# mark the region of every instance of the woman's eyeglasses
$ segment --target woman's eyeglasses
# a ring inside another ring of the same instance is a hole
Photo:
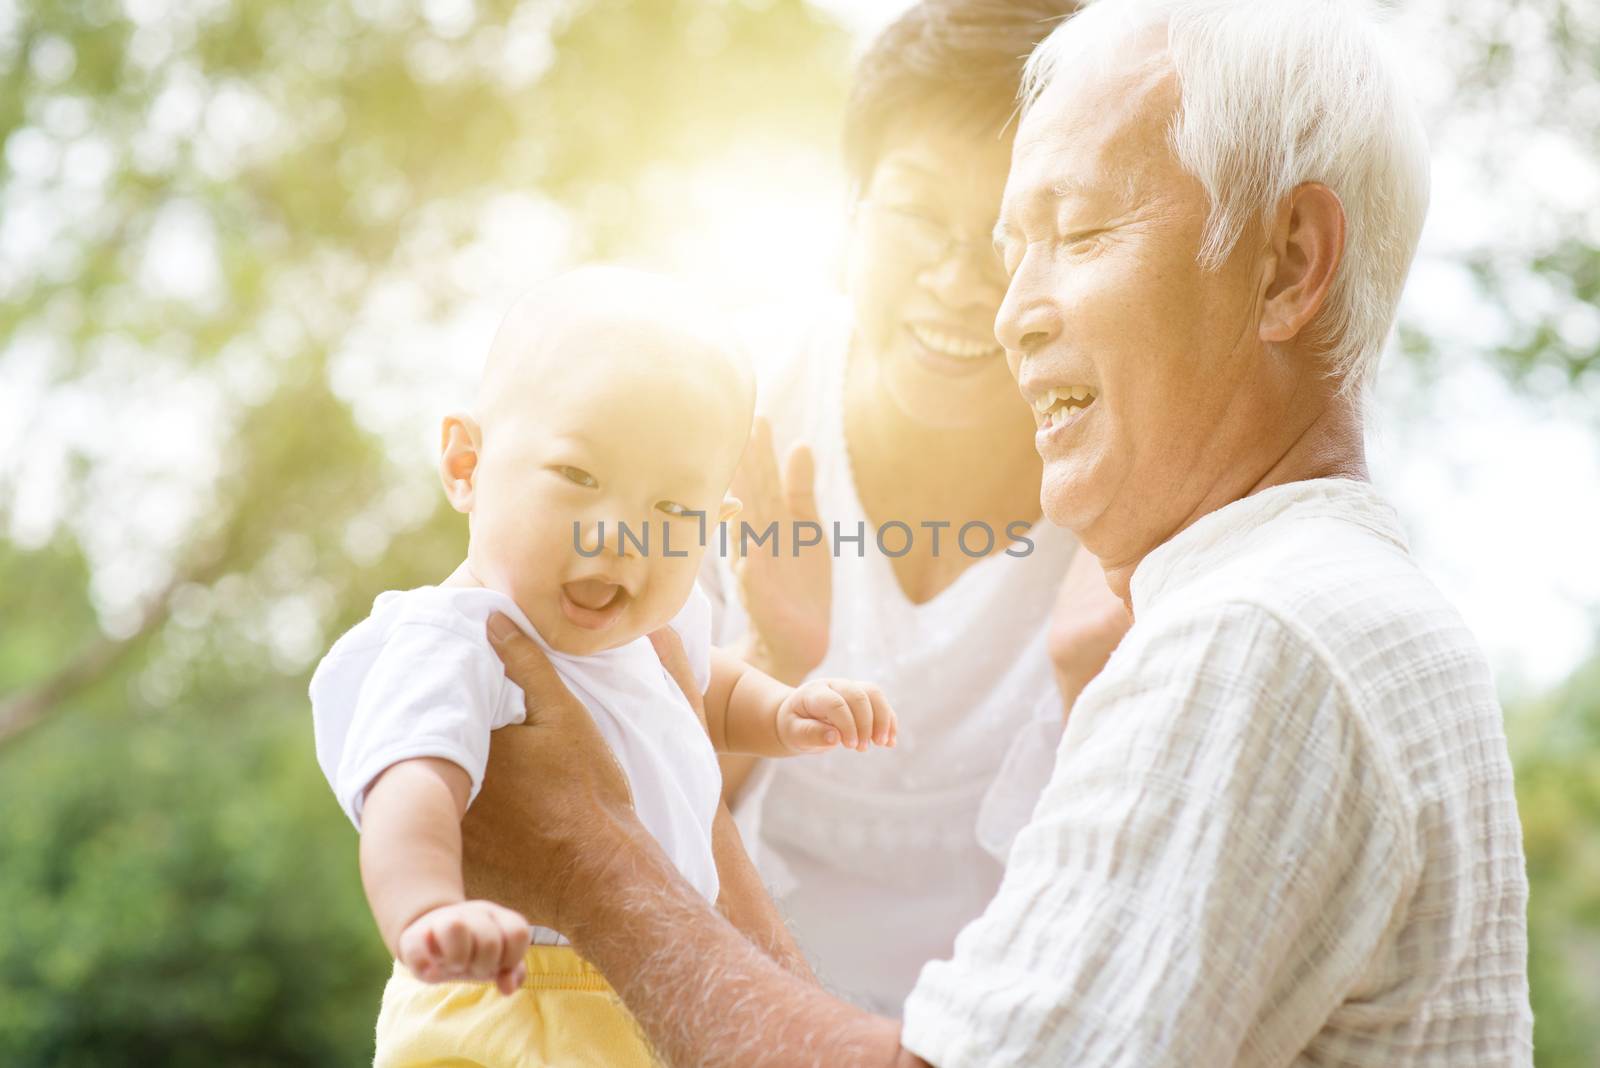
[[[1008,281],[1003,262],[990,234],[975,238],[962,238],[952,233],[944,223],[913,207],[865,199],[859,202],[874,213],[889,236],[920,266],[929,267],[945,262],[955,250],[970,250],[970,262],[981,270],[986,279],[994,281],[1003,288]]]

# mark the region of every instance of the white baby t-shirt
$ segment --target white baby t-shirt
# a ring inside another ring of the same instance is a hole
[[[315,670],[310,686],[318,760],[342,808],[359,830],[365,792],[384,769],[407,758],[436,757],[458,764],[471,780],[470,804],[481,788],[493,729],[524,722],[524,693],[507,676],[484,631],[488,617],[498,610],[512,619],[539,644],[568,688],[588,709],[628,779],[638,816],[680,872],[710,902],[720,888],[712,851],[712,825],[720,801],[721,779],[714,751],[701,723],[645,637],[593,655],[577,656],[550,649],[511,598],[484,588],[424,587],[380,594],[371,614],[339,639]],[[710,607],[698,585],[671,624],[681,638],[698,687],[704,692],[710,676]]]

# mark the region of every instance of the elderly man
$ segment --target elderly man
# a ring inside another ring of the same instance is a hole
[[[1076,703],[1050,785],[1014,844],[998,896],[958,938],[952,959],[927,965],[898,1022],[845,1006],[740,935],[683,883],[631,814],[626,792],[591,725],[524,640],[495,637],[509,671],[528,693],[531,724],[498,735],[487,789],[466,828],[478,884],[564,932],[609,977],[663,1057],[674,1065],[1174,1065],[1502,1066],[1531,1063],[1524,868],[1509,764],[1489,668],[1468,631],[1411,560],[1394,515],[1365,481],[1362,395],[1395,310],[1425,212],[1428,164],[1420,126],[1372,20],[1353,0],[1122,0],[1095,5],[1056,31],[1033,58],[997,235],[1012,281],[996,327],[1022,391],[1038,412],[1046,511],[1098,557],[1136,622],[1107,666]]]

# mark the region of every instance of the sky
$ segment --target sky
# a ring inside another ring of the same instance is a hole
[[[1386,360],[1368,438],[1374,480],[1399,508],[1421,565],[1458,607],[1483,642],[1508,694],[1557,683],[1589,652],[1600,629],[1600,435],[1600,395],[1539,400],[1511,391],[1483,356],[1484,344],[1506,330],[1502,315],[1481,302],[1458,261],[1463,249],[1514,247],[1554,224],[1592,227],[1585,239],[1600,246],[1600,178],[1592,149],[1505,117],[1455,114],[1439,49],[1415,47],[1417,88],[1435,117],[1432,208],[1400,315],[1442,341],[1445,355],[1432,377],[1397,359]],[[184,363],[131,347],[97,354],[93,378],[52,385],[52,372],[67,356],[46,332],[16,338],[0,357],[0,485],[14,494],[10,535],[25,544],[43,542],[71,507],[58,490],[69,452],[89,455],[98,472],[88,491],[100,505],[75,526],[94,564],[94,592],[108,630],[128,625],[141,596],[162,583],[162,554],[200,515],[212,471],[200,443],[224,433],[230,412],[271,386],[259,352],[224,351],[211,380],[182,375]],[[420,265],[371,291],[359,323],[331,364],[335,389],[350,400],[359,420],[390,442],[396,473],[430,469],[438,417],[466,400],[499,317],[520,288],[560,268],[581,249],[562,210],[532,194],[507,194],[485,205],[477,239],[441,257],[434,246],[399,253]],[[776,141],[739,143],[688,168],[658,167],[641,184],[647,212],[674,220],[643,253],[651,265],[683,271],[721,290],[730,305],[823,297],[839,285],[846,203],[842,175],[830,151]],[[13,137],[5,149],[31,210],[0,214],[0,272],[49,250],[52,221],[93,191],[51,184],[60,165],[46,139]],[[147,288],[206,301],[216,265],[207,227],[179,202],[164,214],[145,255]],[[347,548],[358,559],[382,552],[384,525],[411,521],[433,505],[434,482],[398,473],[393,487],[350,532]],[[425,271],[441,273],[474,298],[445,323],[418,323],[411,314]],[[907,4],[902,0],[812,0],[849,26],[860,44]],[[314,656],[320,645],[308,605],[277,606],[285,668]],[[1507,180],[1490,183],[1472,155],[1487,141],[1505,145]],[[1600,345],[1600,310],[1568,308],[1562,329]],[[1424,30],[1444,0],[1417,0],[1410,12]],[[750,258],[751,232],[783,255]],[[92,184],[94,169],[78,159],[69,170]],[[148,403],[123,403],[134,388]]]

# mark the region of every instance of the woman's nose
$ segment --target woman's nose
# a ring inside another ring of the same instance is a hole
[[[971,242],[952,241],[941,258],[923,270],[918,280],[938,301],[941,306],[952,311],[963,311],[974,307],[993,308],[1004,292],[1004,280],[992,262],[993,253],[990,247],[974,248]]]

